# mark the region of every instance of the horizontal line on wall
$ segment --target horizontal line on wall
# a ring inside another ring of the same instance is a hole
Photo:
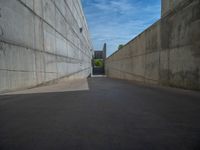
[[[158,80],[147,78],[143,76],[136,74],[124,71],[111,67],[107,67],[110,69],[114,70],[127,74],[138,77],[143,79],[145,83],[145,80],[150,80],[151,81],[158,82]],[[109,75],[108,74],[108,76],[109,76]]]
[[[28,70],[0,69],[0,71],[8,71],[9,72],[10,71],[10,72],[24,72],[24,73],[49,73],[50,74],[51,73],[51,74],[59,74],[59,72],[29,71]],[[87,70],[91,67],[87,68],[81,70]],[[70,74],[74,74],[74,73],[71,73],[69,74],[70,75]],[[80,71],[77,71],[80,72]],[[75,73],[76,73],[76,72]]]
[[[71,75],[73,75],[81,72],[86,70],[90,70],[91,68],[92,67],[87,67],[87,68],[79,70],[79,71],[71,73],[63,77],[73,76]]]
[[[169,16],[171,16],[181,10],[188,6],[188,5],[194,1],[196,0],[183,0],[185,1],[181,1],[175,6],[176,7],[168,11],[161,16],[161,19],[163,19]]]
[[[29,73],[27,72],[33,73],[31,72],[38,73],[53,73],[57,74],[57,72],[49,72],[37,71],[23,70],[7,69],[0,69],[1,72],[1,70],[4,71],[19,72],[26,72]]]
[[[62,13],[54,1],[54,4],[56,8],[64,19],[66,23],[67,23],[72,30],[76,35],[81,42],[82,44],[85,43],[80,39],[80,37],[78,36],[78,33],[74,30],[74,28],[72,28],[68,21],[66,20],[65,16]],[[85,41],[89,42],[86,39],[84,35],[83,38],[85,39]],[[75,17],[74,20],[75,20]],[[68,6],[67,6],[68,7]],[[77,22],[77,21],[76,21]],[[78,24],[78,23],[77,23]]]
[[[76,64],[86,62],[86,61],[81,60],[74,58],[66,56],[53,53],[37,49],[33,49],[29,47],[22,44],[17,43],[13,41],[9,41],[4,39],[0,39],[0,42],[11,45],[24,48],[34,51],[36,51],[42,53],[51,55],[61,57],[67,59],[69,59],[69,63]],[[87,63],[89,63],[88,61]]]
[[[115,60],[111,60],[110,62],[113,62],[126,59],[130,59],[131,58],[143,56],[157,52],[159,52],[159,50],[155,51],[153,51],[149,52],[136,55],[124,57],[120,59]],[[116,57],[114,56],[111,57],[108,59],[107,60],[108,63],[109,61],[109,59]]]
[[[20,90],[31,88],[34,88],[40,86],[42,86],[49,83],[55,82],[61,79],[68,77],[70,77],[83,71],[88,70],[91,68],[89,67],[85,69],[82,69],[82,70],[72,73],[71,73],[67,75],[60,77],[57,79],[55,79],[48,81],[45,82],[45,81],[42,83],[31,86],[26,87],[22,88],[18,88],[19,91]],[[13,92],[11,91],[16,91],[18,89],[12,89],[14,90],[6,90],[0,91],[0,95],[2,93]]]
[[[154,23],[139,34],[131,40],[124,45],[122,49],[117,50],[108,57],[107,59],[109,59],[113,57],[114,57],[115,53],[116,54],[131,43],[135,41],[137,39],[142,35],[146,33],[145,32],[152,28],[154,26],[155,26],[160,22],[161,22],[168,17],[173,15],[174,14],[175,14],[179,11],[183,9],[193,2],[194,1],[199,1],[197,0],[186,0],[182,2],[181,1],[179,5],[178,5],[172,10],[166,14],[164,15],[158,20]]]
[[[85,52],[81,49],[68,39],[61,33],[56,29],[49,23],[36,13],[23,2],[20,0],[16,0],[18,1],[31,12],[36,16],[39,18],[53,29],[61,36],[66,40],[76,47],[77,48],[83,53],[87,56],[88,56],[88,58],[92,57],[90,56]]]
[[[156,53],[156,52],[160,53],[164,51],[171,51],[181,48],[185,47],[189,48],[192,46],[190,45],[183,45],[185,46],[173,47],[172,47],[168,49],[159,49],[155,51],[148,52],[136,55],[130,56],[132,55],[125,57],[124,57],[120,59],[115,60],[111,60],[110,62],[120,61],[121,60],[128,59],[136,57],[144,56],[150,54]],[[114,58],[115,59],[115,55],[114,55],[111,57],[107,58],[107,64],[108,62],[109,64],[109,60]],[[116,52],[117,57],[119,57],[119,55],[117,55],[118,53],[117,54]]]
[[[67,2],[66,4],[66,0],[64,0],[65,4],[68,8],[72,15],[72,16],[76,22],[77,25],[78,23],[78,22],[75,17],[73,13],[73,12],[68,4]],[[72,1],[74,8],[76,8],[76,11],[77,9],[74,4],[74,1]],[[88,28],[86,26],[87,34],[88,32]],[[89,41],[84,37],[88,43],[89,45]],[[85,24],[83,25],[87,25],[86,24],[85,20],[83,20]],[[84,17],[85,18],[84,16],[80,16],[80,17]],[[78,12],[77,11],[77,13],[78,13]],[[82,13],[83,13],[83,12],[82,11]]]

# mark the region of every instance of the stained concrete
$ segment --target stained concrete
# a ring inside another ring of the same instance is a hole
[[[26,87],[31,87],[63,77],[78,78],[86,78],[91,72],[91,60],[92,56],[91,47],[92,49],[87,24],[82,8],[80,0],[5,0],[0,0],[0,92],[28,88]],[[80,32],[80,28],[82,28],[83,32]]]
[[[164,16],[168,14],[169,13],[171,12],[169,11],[173,11],[179,4],[180,6],[180,3],[186,1],[184,0],[162,0],[162,13],[161,11],[162,15],[163,16]]]
[[[133,83],[121,80],[116,80],[105,78],[88,78],[89,90],[83,91],[48,93],[14,95],[0,96],[0,150],[67,150],[74,150],[200,150],[200,94],[196,92],[153,86],[148,86],[137,83]]]
[[[162,18],[135,38],[126,44],[123,48],[119,50],[109,57],[106,61],[106,74],[110,77],[123,79],[140,81],[144,83],[160,84],[164,85],[196,90],[200,90],[200,57],[199,53],[200,49],[200,29],[199,31],[200,23],[200,0],[183,0],[174,2],[173,7],[167,8],[167,14],[163,15]],[[172,1],[163,0],[163,7]]]
[[[11,92],[0,94],[1,95],[13,95],[26,94],[43,93],[53,93],[60,92],[77,91],[85,91],[89,90],[89,87],[87,79],[85,78],[73,80],[74,79],[69,80],[69,78],[65,78],[63,79],[58,79],[60,80],[55,83],[52,83],[48,85],[49,84],[45,85],[36,87],[24,90],[22,90]]]

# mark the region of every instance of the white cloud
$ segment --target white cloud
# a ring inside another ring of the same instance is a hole
[[[119,44],[125,44],[157,20],[160,16],[160,5],[159,0],[154,0],[155,3],[149,3],[145,5],[141,1],[137,0],[84,0],[84,7],[89,25],[90,31],[92,36],[93,44],[95,49],[101,49],[105,41],[108,46],[108,55],[112,54],[117,48]]]

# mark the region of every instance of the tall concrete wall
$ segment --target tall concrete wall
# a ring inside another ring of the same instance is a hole
[[[12,90],[30,87],[63,77],[78,78],[86,77],[90,74],[91,68],[91,60],[92,58],[91,47],[86,20],[84,16],[80,0],[0,0],[0,91]]]
[[[199,31],[200,23],[200,0],[184,0],[178,5],[165,16],[163,17],[157,22],[134,39],[128,43],[121,49],[116,52],[112,55],[106,60],[106,72],[109,77],[124,79],[129,80],[133,80],[140,81],[146,83],[152,83],[172,86],[185,88],[190,89],[200,89],[200,29]]]
[[[177,7],[181,5],[181,1],[182,2],[186,0],[162,0],[162,13],[161,11],[162,15],[163,16],[164,16],[168,14],[169,12],[173,10]]]

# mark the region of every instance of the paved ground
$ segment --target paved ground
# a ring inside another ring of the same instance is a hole
[[[196,92],[185,91],[165,88],[149,87],[131,83],[124,81],[105,78],[90,78],[88,81],[90,90],[69,92],[46,93],[15,95],[8,95],[0,96],[0,150],[91,150],[200,150],[200,94]]]

